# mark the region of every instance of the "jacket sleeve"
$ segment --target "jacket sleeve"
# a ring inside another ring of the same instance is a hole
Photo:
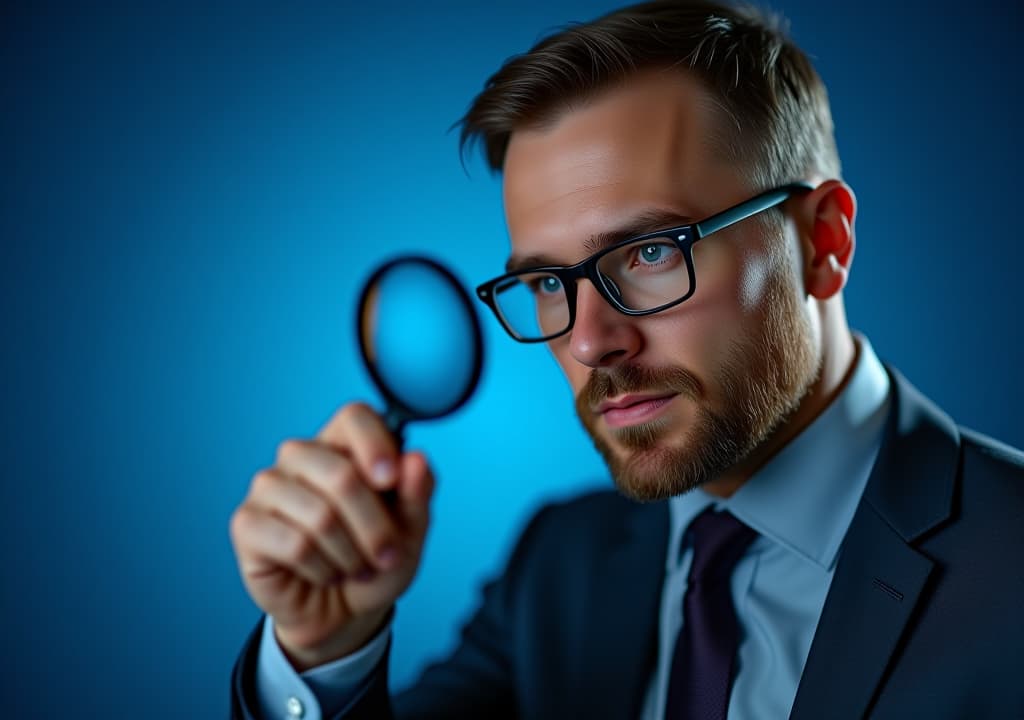
[[[264,615],[247,640],[232,672],[231,703],[231,719],[236,720],[262,720],[261,705],[256,685],[260,658],[260,645],[266,620]],[[391,718],[387,705],[387,660],[390,643],[388,639],[388,648],[367,679],[360,684],[352,700],[335,717],[356,718]]]
[[[535,558],[535,529],[547,511],[541,511],[531,522],[519,540],[502,575],[484,586],[480,605],[462,629],[459,645],[447,659],[429,665],[411,688],[389,698],[387,673],[389,650],[357,698],[332,720],[456,720],[465,719],[513,720],[519,716],[518,700],[519,670],[528,660],[519,656],[522,618],[530,616],[530,561]],[[231,694],[232,720],[260,720],[254,686],[260,625],[248,639],[234,668]]]

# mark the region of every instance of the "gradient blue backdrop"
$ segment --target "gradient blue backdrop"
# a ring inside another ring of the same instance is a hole
[[[160,5],[5,3],[0,11],[0,136],[4,394],[3,587],[5,713],[13,717],[221,717],[226,713],[229,669],[258,615],[237,577],[227,523],[255,471],[271,463],[280,439],[313,434],[342,401],[375,398],[353,344],[352,314],[359,281],[375,263],[403,251],[430,251],[472,284],[499,272],[507,252],[498,185],[475,156],[463,173],[449,127],[497,65],[564,21],[588,19],[613,5],[579,0],[506,0],[490,3],[180,3]],[[963,423],[1023,446],[1020,300],[1020,16],[1000,3],[791,2],[784,3],[796,40],[813,55],[831,90],[845,175],[860,197],[857,257],[847,296],[851,323],[871,337],[878,351]],[[457,622],[473,606],[481,579],[498,568],[517,530],[540,501],[606,482],[599,462],[572,416],[570,396],[543,348],[516,346],[487,322],[488,362],[479,394],[457,417],[410,430],[410,445],[430,449],[439,477],[435,525],[420,576],[401,605],[395,624],[394,679],[401,684],[454,642]]]

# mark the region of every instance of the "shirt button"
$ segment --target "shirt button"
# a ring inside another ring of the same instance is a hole
[[[287,699],[286,708],[288,717],[297,720],[304,716],[304,707],[301,701],[296,696],[292,696]]]

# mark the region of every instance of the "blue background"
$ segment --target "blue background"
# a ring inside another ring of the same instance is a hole
[[[258,615],[239,581],[227,533],[229,515],[283,438],[310,435],[347,399],[375,399],[354,345],[353,310],[360,280],[380,261],[403,251],[429,251],[472,285],[500,271],[507,251],[498,183],[474,156],[463,172],[450,127],[498,64],[565,21],[588,19],[612,6],[606,2],[505,0],[486,3],[178,3],[148,7],[7,2],[0,11],[0,127],[4,409],[2,497],[5,714],[21,717],[86,716],[221,717],[226,713],[230,666]],[[851,324],[868,334],[879,352],[963,423],[1023,446],[1019,281],[1021,277],[1018,11],[997,3],[792,2],[784,4],[797,41],[811,53],[830,88],[847,179],[860,197],[859,247],[847,296]],[[572,415],[571,397],[543,348],[514,345],[487,321],[488,363],[479,393],[457,417],[409,430],[410,445],[430,450],[439,478],[434,527],[421,572],[397,614],[393,677],[400,684],[454,642],[457,622],[473,606],[481,578],[497,569],[526,516],[542,500],[604,483],[602,468]]]

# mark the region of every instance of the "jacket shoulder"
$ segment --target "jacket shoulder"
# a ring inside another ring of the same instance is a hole
[[[1016,476],[1019,480],[1024,481],[1024,451],[1013,447],[976,431],[961,426],[960,431],[965,459],[979,463],[993,471],[1005,473],[1010,476]]]
[[[546,521],[556,520],[560,522],[573,524],[582,523],[588,525],[600,520],[621,519],[640,506],[637,502],[628,499],[615,490],[607,489],[596,489],[564,499],[549,501],[543,504],[537,512],[535,517],[543,516]]]
[[[997,506],[1001,505],[1005,510],[1017,513],[1024,512],[1024,452],[977,432],[961,428],[961,465],[959,470],[961,478],[961,498],[966,504],[982,502],[997,515],[1002,514]]]
[[[650,521],[663,513],[666,524],[668,518],[667,505],[663,503],[640,503],[630,499],[611,489],[589,491],[569,498],[544,503],[534,514],[520,537],[520,546],[542,545],[549,551],[556,549],[566,552],[582,551],[588,553],[600,550],[633,534],[637,524]]]

